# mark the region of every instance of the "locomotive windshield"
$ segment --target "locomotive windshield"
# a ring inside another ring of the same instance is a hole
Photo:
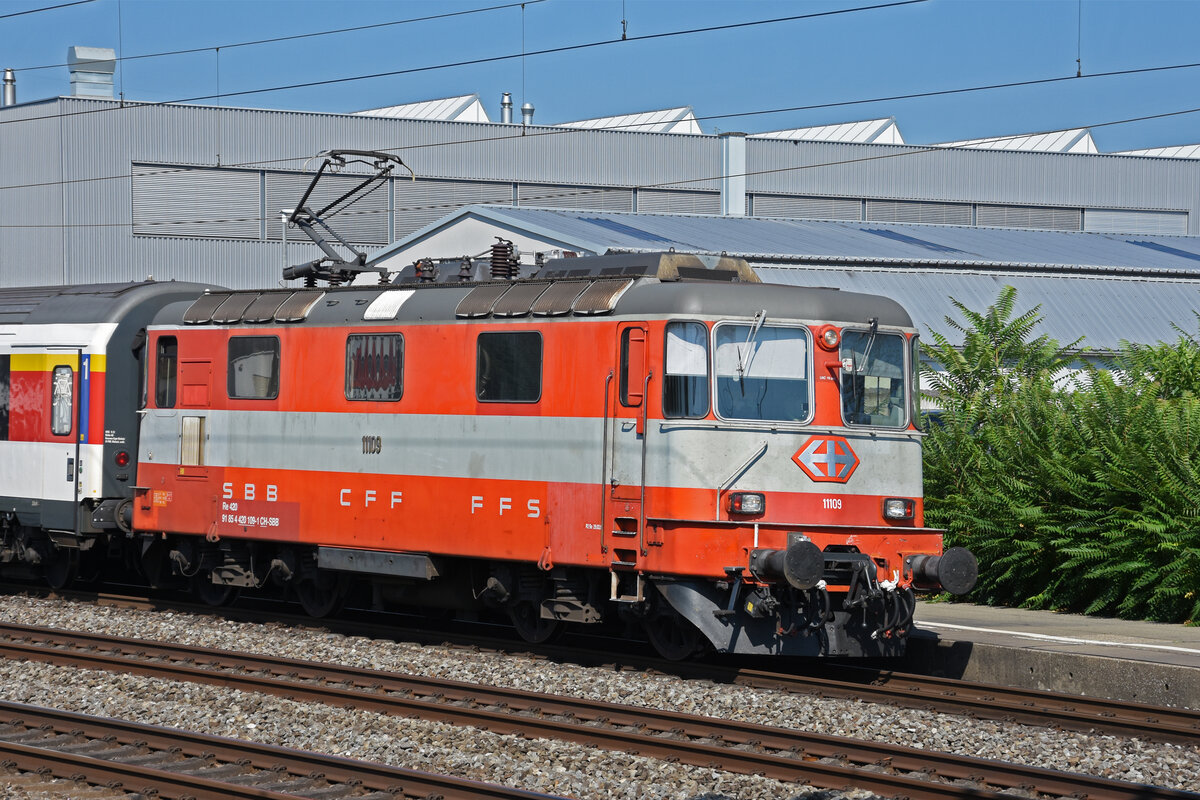
[[[716,327],[716,351],[715,355],[717,414],[724,418],[752,420],[804,422],[809,419],[811,410],[808,357],[808,335],[806,329],[764,325],[756,329],[748,324],[722,324]]]
[[[902,335],[878,333],[874,331],[848,331],[843,332],[841,348],[842,370],[841,392],[843,418],[848,425],[900,427],[906,423],[908,405],[905,375],[905,341]]]

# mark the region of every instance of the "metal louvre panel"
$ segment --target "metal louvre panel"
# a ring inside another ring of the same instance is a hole
[[[386,181],[328,220],[329,226],[350,243],[383,244],[388,243],[388,189]],[[281,236],[280,210],[294,208],[312,181],[312,173],[267,172],[265,178],[266,188],[267,234],[269,239],[278,240]],[[325,174],[305,204],[315,213],[360,183],[366,175],[331,175]],[[288,237],[306,239],[301,231],[289,232]]]
[[[633,280],[598,280],[585,290],[576,301],[573,310],[575,314],[586,315],[592,315],[610,313],[621,295],[632,285]]]
[[[493,315],[500,317],[515,317],[528,315],[534,302],[540,297],[549,284],[545,283],[514,284],[495,304],[492,310]]]
[[[866,220],[873,221],[907,223],[925,223],[959,225],[971,225],[971,205],[967,204],[896,200],[879,200],[867,199]]]
[[[1187,212],[1165,211],[1146,211],[1111,209],[1089,209],[1084,210],[1083,221],[1083,229],[1087,231],[1125,233],[1172,234],[1187,235]]]
[[[275,322],[299,322],[304,320],[314,305],[324,296],[324,292],[320,290],[301,290],[293,293],[279,308],[275,315]]]
[[[1003,227],[1027,229],[1069,230],[1076,231],[1081,229],[1082,221],[1082,210],[1077,208],[1060,208],[1006,205],[981,205],[976,206],[976,225],[983,227]]]
[[[421,179],[414,181],[397,178],[394,185],[395,223],[395,236],[399,238],[422,228],[466,205],[473,204],[491,204],[512,205],[513,192],[512,183]]]
[[[210,322],[214,313],[225,301],[231,297],[230,293],[220,292],[216,293],[206,293],[193,302],[184,315],[184,322],[190,324],[201,324]]]
[[[518,189],[518,205],[541,206],[560,208],[610,210],[611,211],[632,211],[633,203],[633,189],[622,189],[594,186],[577,186],[546,184],[519,184]]]
[[[219,324],[232,324],[242,321],[243,315],[254,301],[259,297],[256,293],[233,294],[212,313],[212,321]]]
[[[260,231],[259,173],[255,171],[165,165],[133,164],[132,169],[132,226],[134,235],[259,239]]]
[[[637,211],[644,213],[689,213],[718,214],[720,210],[720,194],[716,192],[704,192],[672,190],[639,189],[637,195]]]
[[[570,313],[576,300],[585,289],[590,286],[590,282],[555,282],[533,303],[531,311],[534,316],[562,316]]]
[[[468,318],[484,317],[489,315],[495,302],[510,288],[510,284],[504,283],[477,286],[465,297],[461,300],[456,309],[456,316]]]
[[[249,323],[263,323],[273,321],[281,305],[290,296],[290,292],[265,292],[256,298],[247,308],[241,316],[241,321]]]
[[[752,195],[754,216],[813,219],[847,220],[856,221],[861,219],[862,211],[862,203],[859,199],[824,197],[807,197],[761,194]]]

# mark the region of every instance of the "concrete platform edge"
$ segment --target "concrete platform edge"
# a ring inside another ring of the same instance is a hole
[[[1200,668],[1041,649],[1004,646],[952,639],[920,630],[909,639],[907,655],[896,667],[900,670],[967,680],[1134,702],[1200,709]]]

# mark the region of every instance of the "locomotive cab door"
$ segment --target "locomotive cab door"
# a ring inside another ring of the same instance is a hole
[[[615,568],[635,568],[643,551],[647,411],[647,395],[653,376],[647,365],[648,329],[644,324],[623,324],[618,327],[617,389],[611,401],[610,412],[611,429],[606,512],[603,522],[610,565]]]

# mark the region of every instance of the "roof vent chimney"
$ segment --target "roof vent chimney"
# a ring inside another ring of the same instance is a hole
[[[91,98],[113,98],[113,75],[115,71],[115,51],[109,48],[81,47],[77,46],[68,48],[68,63],[70,76],[71,96]]]
[[[720,213],[724,216],[745,217],[746,200],[746,133],[731,132],[719,134],[720,148]]]
[[[15,74],[12,69],[5,69],[3,79],[3,96],[0,105],[4,107],[12,106],[16,104],[16,87]]]
[[[503,92],[501,103],[501,123],[508,124],[512,124],[513,105],[511,92]]]
[[[522,124],[527,126],[533,124],[534,111],[535,109],[532,103],[526,102],[521,106],[522,120]]]

